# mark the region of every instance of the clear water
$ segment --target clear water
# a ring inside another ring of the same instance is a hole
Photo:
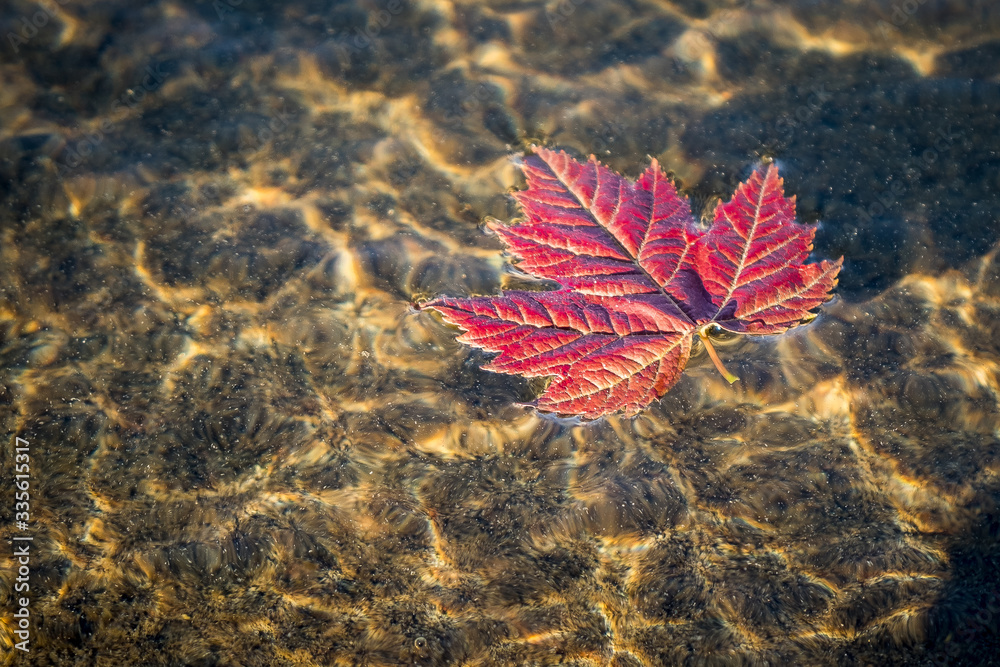
[[[0,424],[4,437],[0,502],[0,644],[4,663],[43,665],[998,665],[1000,614],[1000,257],[1000,4],[947,2],[442,2],[36,2],[13,0],[0,7]],[[708,209],[764,158],[777,159],[802,220],[818,223],[817,258],[846,257],[837,297],[813,323],[777,338],[734,339],[718,349],[741,381],[731,388],[700,354],[670,394],[638,416],[585,424],[556,420],[515,405],[537,395],[542,385],[479,370],[486,357],[456,343],[455,331],[411,304],[437,294],[487,294],[519,282],[481,221],[517,215],[507,191],[521,183],[509,157],[534,143],[558,146],[636,176],[652,155],[672,171],[699,210]],[[30,520],[16,524],[17,437],[30,444]],[[30,543],[29,590],[18,590],[18,548]],[[29,600],[28,644],[17,633],[23,596]]]

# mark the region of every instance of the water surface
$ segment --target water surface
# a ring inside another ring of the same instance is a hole
[[[15,437],[31,442],[31,653],[15,650],[14,486],[1,493],[0,641],[6,663],[46,665],[845,665],[994,664],[1000,652],[1000,525],[1000,223],[1000,12],[994,3],[920,2],[413,2],[36,2],[13,0],[0,13],[0,399],[4,478],[12,479]],[[846,257],[837,297],[812,324],[779,337],[732,340],[719,351],[741,381],[730,388],[701,353],[669,395],[638,416],[582,424],[548,418],[516,405],[537,394],[541,385],[479,370],[486,357],[455,342],[455,331],[411,304],[433,295],[488,294],[520,283],[481,221],[517,215],[507,191],[522,184],[509,158],[534,142],[557,146],[635,177],[651,155],[672,171],[699,211],[709,210],[763,159],[776,159],[804,222],[819,222],[817,258]]]

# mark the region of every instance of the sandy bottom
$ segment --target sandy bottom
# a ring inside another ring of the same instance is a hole
[[[16,528],[12,483],[0,493],[0,663],[44,665],[837,665],[986,664],[1000,654],[1000,352],[999,9],[929,1],[896,18],[892,3],[537,2],[241,3],[157,2],[138,10],[123,1],[39,4],[16,0],[1,9],[0,71],[0,420],[3,478],[13,479],[15,437],[31,443],[31,520],[27,532]],[[514,404],[535,397],[542,385],[479,370],[486,357],[456,343],[455,331],[411,304],[434,295],[488,294],[521,282],[480,222],[517,214],[506,192],[520,181],[508,157],[535,141],[591,154],[633,177],[652,155],[673,171],[700,211],[728,192],[762,156],[777,159],[804,221],[821,221],[815,253],[846,259],[838,296],[812,324],[780,337],[721,341],[719,352],[742,381],[730,388],[700,350],[676,388],[640,416],[581,423],[544,417]],[[17,652],[14,537],[30,533],[31,654]],[[30,38],[19,32],[40,10],[47,18]]]

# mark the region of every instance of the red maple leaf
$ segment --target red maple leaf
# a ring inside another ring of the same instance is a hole
[[[518,260],[518,268],[534,276],[559,282],[555,291],[511,291],[498,296],[466,298],[440,297],[425,304],[465,331],[458,341],[499,354],[484,369],[528,377],[553,376],[552,382],[534,404],[540,410],[593,418],[620,411],[632,415],[666,393],[677,381],[690,355],[694,335],[698,335],[719,371],[732,383],[738,379],[724,368],[708,336],[719,329],[742,334],[777,334],[816,316],[810,312],[829,299],[843,260],[805,264],[816,229],[794,222],[794,199],[783,196],[782,181],[774,164],[740,184],[731,200],[717,205],[712,225],[706,230],[692,217],[689,204],[654,161],[634,183],[601,165],[593,156],[583,164],[563,153],[539,148],[520,163],[529,187],[514,194],[525,216],[515,225],[491,224]]]

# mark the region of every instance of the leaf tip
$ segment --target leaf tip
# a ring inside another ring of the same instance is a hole
[[[498,219],[491,216],[487,216],[484,221],[483,225],[487,231],[493,233],[497,233],[506,226],[503,222]]]

